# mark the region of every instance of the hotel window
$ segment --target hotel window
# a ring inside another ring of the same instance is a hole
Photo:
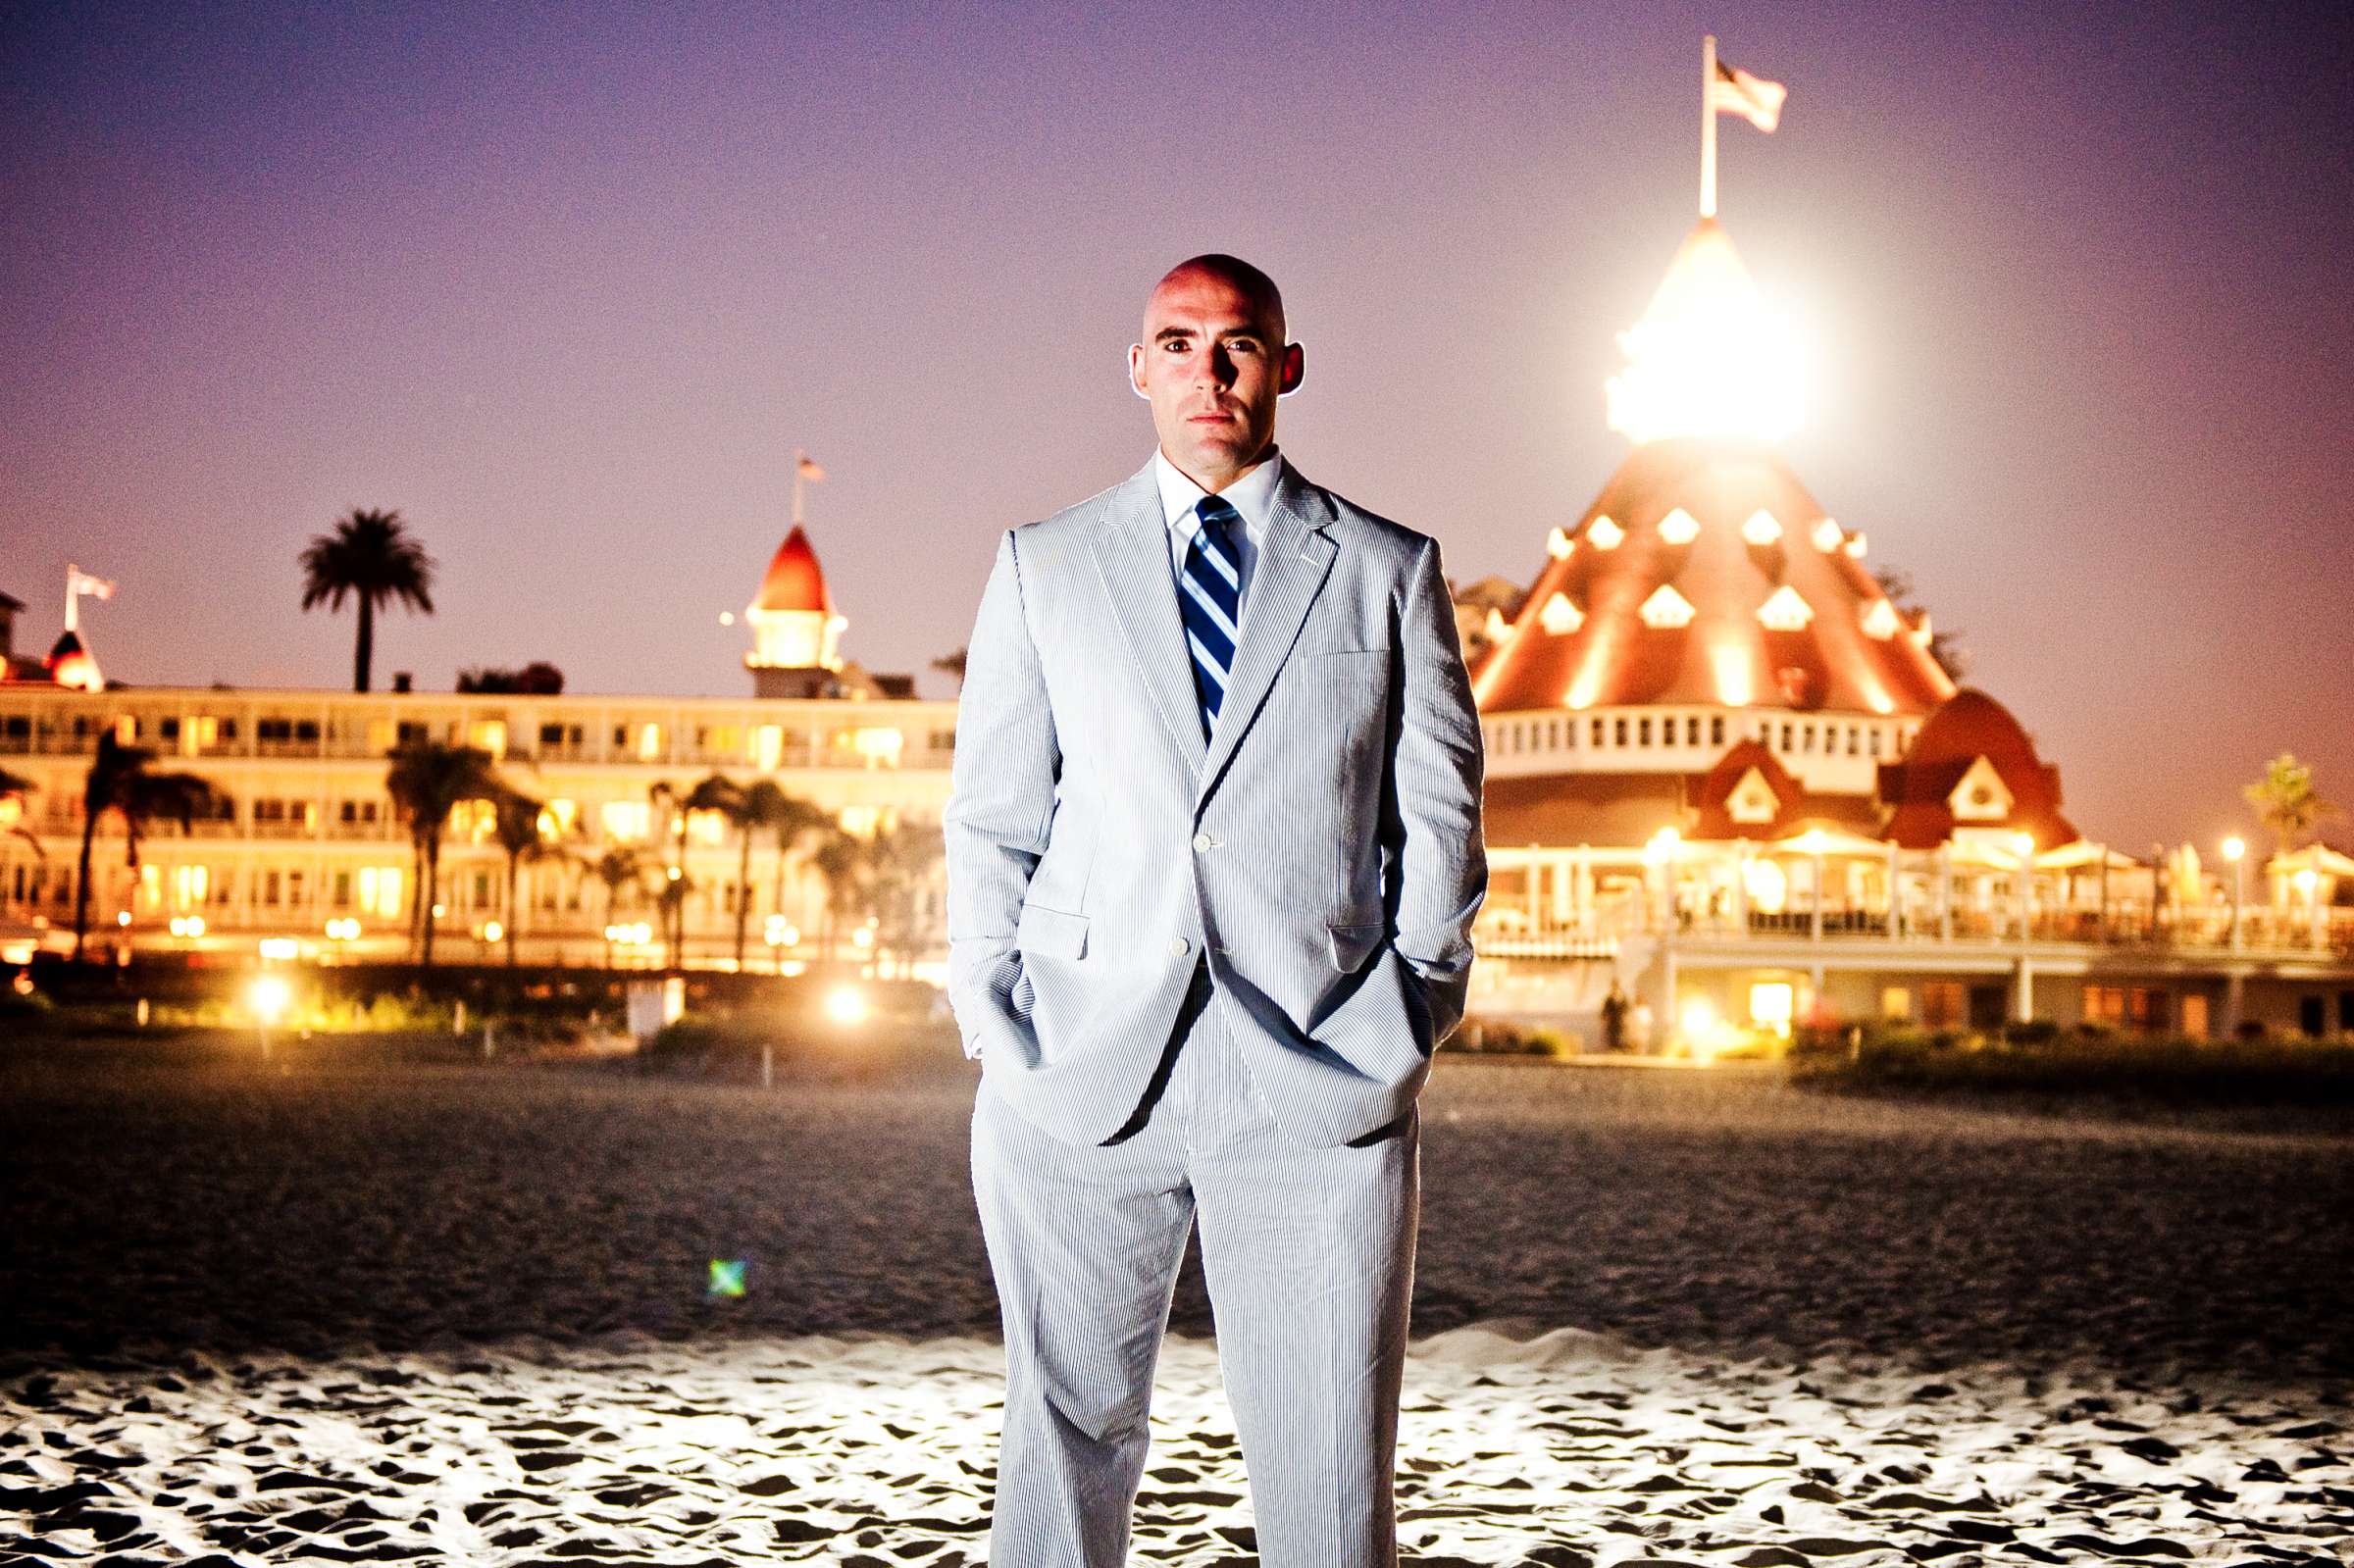
[[[504,720],[486,719],[476,722],[470,729],[469,744],[489,753],[493,758],[502,758],[505,754],[507,728]]]
[[[1614,718],[1612,735],[1614,745],[1620,747],[1628,745],[1628,720],[1623,716]]]
[[[1650,717],[1646,716],[1637,719],[1637,742],[1639,746],[1648,747],[1652,742],[1653,724]]]
[[[1909,1021],[1912,1015],[1912,994],[1909,987],[1901,986],[1884,986],[1881,995],[1882,1004],[1881,1015],[1884,1020],[1895,1022]]]
[[[1598,716],[1590,720],[1589,745],[1598,749],[1605,743],[1605,721]]]
[[[650,821],[650,805],[643,801],[611,801],[601,804],[600,823],[605,838],[617,841],[639,841],[646,837]]]
[[[780,725],[761,725],[753,730],[752,762],[757,769],[764,772],[776,770],[782,760],[784,745],[784,731]]]
[[[347,909],[351,906],[353,894],[353,878],[350,870],[337,870],[333,875],[331,906],[338,910]]]
[[[1711,716],[1710,725],[1710,744],[1714,745],[1721,745],[1724,739],[1724,721],[1722,715]]]
[[[1558,717],[1547,721],[1547,744],[1550,749],[1559,750],[1562,745],[1562,723]]]
[[[953,728],[932,730],[929,740],[931,749],[938,751],[953,751],[955,736]]]
[[[1858,726],[1850,725],[1847,729],[1846,734],[1847,740],[1846,751],[1849,756],[1858,755],[1860,743],[1860,731]]]
[[[396,916],[401,912],[404,873],[400,867],[364,867],[359,871],[358,889],[360,906],[363,912],[385,918]]]
[[[1881,731],[1875,727],[1868,733],[1868,751],[1869,755],[1876,758],[1881,754]]]
[[[202,865],[181,865],[174,868],[174,893],[176,902],[180,908],[202,907],[207,900],[209,882],[209,869]]]
[[[431,737],[430,727],[421,721],[399,721],[396,727],[396,743],[400,746],[420,745],[428,742]]]
[[[1779,749],[1788,753],[1793,748],[1793,725],[1787,722],[1780,724],[1780,736]]]
[[[287,907],[301,909],[306,902],[305,873],[299,869],[286,872],[285,885]]]
[[[1815,724],[1809,723],[1802,726],[1801,738],[1801,750],[1811,754],[1815,749],[1817,729]]]
[[[281,873],[275,869],[262,873],[262,887],[260,901],[266,905],[274,907],[280,904],[281,899]]]

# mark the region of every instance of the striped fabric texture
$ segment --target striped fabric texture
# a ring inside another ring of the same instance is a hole
[[[1282,1132],[1255,1093],[1242,1053],[1205,1009],[1207,971],[1202,970],[1135,1125],[1109,1146],[1073,1147],[1005,1105],[997,1075],[985,1075],[972,1122],[972,1180],[1003,1319],[1007,1379],[988,1556],[992,1565],[1105,1568],[1125,1562],[1135,1497],[1147,1463],[1152,1374],[1189,1231],[1198,1221],[1205,1278],[1214,1303],[1219,1365],[1243,1448],[1259,1562],[1269,1568],[1386,1568],[1397,1561],[1393,1481],[1418,1209],[1418,1117],[1410,1107],[1400,1123],[1353,1145],[1305,1149]]]
[[[1209,1004],[1276,1122],[1304,1147],[1334,1147],[1393,1122],[1414,1102],[1438,1041],[1459,1022],[1472,953],[1468,934],[1487,887],[1480,825],[1481,738],[1436,541],[1312,485],[1287,458],[1276,486],[1209,724],[1187,572],[1171,572],[1167,526],[1151,467],[1061,515],[1002,533],[969,643],[946,830],[950,998],[965,1043],[1007,1105],[1065,1142],[1100,1144],[1136,1110],[1203,958],[1216,983]]]
[[[1185,555],[1179,582],[1179,607],[1193,663],[1205,740],[1211,734],[1227,683],[1239,632],[1241,589],[1240,559],[1231,531],[1242,526],[1237,509],[1216,495],[1204,495],[1195,508],[1198,525]]]

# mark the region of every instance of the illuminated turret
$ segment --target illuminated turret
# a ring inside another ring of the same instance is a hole
[[[755,648],[744,660],[755,676],[755,693],[761,697],[819,695],[843,663],[837,647],[847,619],[835,613],[820,565],[802,528],[795,525],[777,551],[745,615],[754,632]]]

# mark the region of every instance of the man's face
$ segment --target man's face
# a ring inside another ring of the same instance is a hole
[[[1300,347],[1283,343],[1283,328],[1273,308],[1214,270],[1189,268],[1163,279],[1148,302],[1142,342],[1130,348],[1130,368],[1135,390],[1150,401],[1160,447],[1174,465],[1209,492],[1216,493],[1262,459],[1273,438],[1277,398],[1299,384],[1303,363]]]

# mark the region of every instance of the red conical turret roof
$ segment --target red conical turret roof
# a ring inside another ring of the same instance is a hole
[[[1680,436],[1649,442],[1632,452],[1574,528],[1562,531],[1508,636],[1480,663],[1473,685],[1482,712],[1651,704],[1694,704],[1919,717],[1947,699],[1956,688],[1859,560],[1853,534],[1829,520],[1774,449],[1762,443]]]
[[[808,612],[833,613],[832,602],[816,556],[801,526],[795,525],[771,560],[750,610],[770,612]]]

